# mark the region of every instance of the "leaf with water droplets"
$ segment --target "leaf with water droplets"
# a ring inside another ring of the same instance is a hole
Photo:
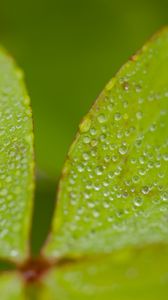
[[[80,130],[69,152],[63,171],[59,187],[57,210],[55,216],[51,236],[45,252],[53,257],[62,255],[75,257],[100,253],[109,253],[120,248],[132,247],[161,242],[168,242],[168,228],[167,224],[168,214],[168,75],[168,30],[165,29],[144,46],[140,52],[128,61],[106,87],[80,126]]]
[[[27,255],[28,247],[28,237],[30,228],[33,187],[33,171],[34,167],[33,158],[33,142],[32,123],[31,112],[29,104],[29,99],[23,81],[23,74],[15,65],[11,57],[2,50],[0,50],[0,257],[21,259]]]

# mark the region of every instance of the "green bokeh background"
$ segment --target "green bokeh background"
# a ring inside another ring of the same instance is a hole
[[[167,23],[168,17],[168,0],[119,1],[109,0],[50,0],[46,1],[32,0],[27,1],[21,0],[0,0],[0,41],[14,56],[19,64],[25,71],[27,84],[32,101],[34,115],[35,131],[36,157],[38,167],[54,178],[58,177],[69,146],[77,129],[80,120],[108,81],[118,69],[146,40],[152,34]]]

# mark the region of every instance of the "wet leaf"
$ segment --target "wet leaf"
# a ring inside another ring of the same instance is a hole
[[[32,124],[31,111],[29,105],[29,99],[23,81],[23,74],[15,65],[11,57],[2,50],[0,50],[0,257],[20,259],[27,255],[28,247],[28,238],[30,227],[31,210],[32,206],[33,182],[33,171],[34,167],[33,158],[33,143]]]
[[[116,249],[128,247],[140,246],[163,241],[168,242],[168,137],[168,78],[167,74],[168,66],[168,30],[166,29],[154,37],[139,53],[131,58],[105,88],[100,96],[80,125],[80,129],[75,141],[71,147],[64,167],[59,189],[57,210],[55,215],[51,237],[45,253],[51,256],[74,256],[87,255],[95,253],[109,253]]]

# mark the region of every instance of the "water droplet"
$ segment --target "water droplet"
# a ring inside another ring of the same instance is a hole
[[[168,161],[168,154],[167,153],[163,155],[163,160]]]
[[[103,167],[101,166],[97,166],[95,170],[95,173],[99,176],[101,176],[103,173]]]
[[[142,193],[144,194],[148,194],[150,190],[148,186],[144,186],[142,189]]]
[[[125,155],[127,152],[127,147],[125,146],[121,146],[118,151],[119,151],[119,152],[121,155]]]
[[[164,201],[168,201],[168,192],[164,192],[161,196],[161,199]]]
[[[80,173],[84,171],[84,166],[81,164],[77,166],[77,168]]]
[[[136,197],[133,202],[136,207],[138,207],[142,206],[143,202],[143,199],[140,197]]]
[[[106,122],[106,116],[104,114],[100,114],[98,117],[98,121],[99,123],[103,123]]]
[[[116,113],[114,116],[114,120],[117,121],[121,120],[121,114],[120,113]]]
[[[95,136],[97,132],[98,131],[94,128],[91,128],[90,130],[90,134],[93,136]]]
[[[91,143],[90,142],[90,137],[88,136],[84,136],[83,141],[85,144]]]
[[[143,115],[143,113],[139,111],[136,113],[136,117],[138,120],[142,119]]]
[[[124,81],[122,85],[123,85],[124,90],[127,91],[129,90],[129,83],[126,81]]]
[[[86,152],[84,152],[82,156],[84,157],[82,158],[86,161],[89,160],[89,154]]]
[[[97,218],[101,215],[100,214],[96,209],[93,213],[93,215],[96,219]]]

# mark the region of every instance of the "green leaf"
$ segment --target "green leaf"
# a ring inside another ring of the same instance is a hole
[[[21,300],[25,299],[24,294],[22,283],[17,273],[7,273],[0,276],[0,287],[1,299],[6,300]]]
[[[32,204],[34,168],[33,155],[33,142],[32,123],[31,112],[29,104],[30,101],[23,83],[23,74],[15,65],[11,57],[1,49],[0,52],[0,257],[20,259],[27,255],[28,247],[28,239],[30,227]]]
[[[158,34],[122,67],[116,76],[106,87],[81,124],[75,141],[71,147],[64,167],[59,189],[57,210],[55,216],[50,241],[45,252],[51,256],[77,256],[98,253],[108,253],[116,249],[160,242],[168,242],[168,228],[167,224],[168,214],[168,91],[168,28]]]
[[[166,295],[168,295],[168,262],[167,258],[168,252],[168,247],[161,245],[155,245],[133,250],[129,249],[121,250],[116,253],[105,255],[92,257],[91,259],[85,260],[73,265],[66,265],[61,268],[63,269],[56,269],[49,274],[49,276],[45,278],[46,287],[43,291],[40,299],[55,300],[93,300],[91,299],[100,300],[104,299],[127,300],[133,299],[138,300],[151,300],[166,299]]]

